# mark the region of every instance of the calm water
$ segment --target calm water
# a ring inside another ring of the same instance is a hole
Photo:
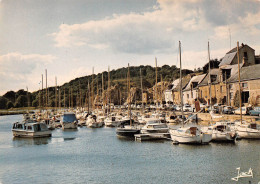
[[[171,141],[153,142],[136,142],[131,140],[121,139],[117,138],[113,128],[90,129],[85,127],[80,128],[76,131],[70,131],[54,130],[51,138],[25,139],[14,139],[11,130],[12,123],[22,119],[21,115],[13,116],[0,116],[0,184],[21,183],[86,183],[101,184],[106,183],[116,184],[127,183],[131,184],[136,183],[142,184],[155,183],[181,183],[185,184],[192,183],[248,183],[249,179],[253,183],[258,183],[260,180],[260,141],[252,141],[244,140],[240,141],[235,144],[211,144],[202,146],[180,145],[172,145]],[[243,178],[236,182],[230,180],[237,175],[236,168],[241,166],[241,171],[248,171],[249,167],[253,168],[254,178]]]

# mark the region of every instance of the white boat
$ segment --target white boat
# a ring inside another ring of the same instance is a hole
[[[92,128],[99,128],[103,126],[103,122],[97,121],[97,119],[96,115],[89,115],[86,122],[87,127]]]
[[[207,144],[211,141],[212,137],[212,134],[204,133],[201,131],[199,127],[195,126],[191,126],[187,127],[183,127],[176,129],[171,129],[169,130],[171,137],[171,139],[174,141],[172,142],[187,144]]]
[[[62,129],[75,129],[79,126],[77,124],[78,122],[74,113],[70,112],[68,112],[64,113],[61,117],[61,121],[60,122],[62,126]]]
[[[205,133],[212,134],[212,141],[215,142],[235,142],[237,135],[235,131],[233,130],[231,130],[230,126],[226,123],[228,122],[215,122],[217,123],[211,126],[202,128],[202,131]]]
[[[52,133],[51,132],[48,128],[46,124],[41,122],[17,122],[13,124],[12,132],[14,137],[33,137],[31,138],[40,137],[51,137]]]
[[[142,127],[140,132],[143,134],[156,133],[168,133],[169,129],[167,125],[168,124],[163,123],[158,119],[154,119],[150,118],[152,119],[148,120],[146,124]]]
[[[236,125],[236,128],[235,128],[239,138],[250,139],[260,139],[260,126],[255,123],[242,123],[244,124]]]
[[[109,117],[108,117],[104,120],[105,126],[110,127],[116,127],[120,125],[121,123],[120,119],[119,119],[115,116],[111,116]]]

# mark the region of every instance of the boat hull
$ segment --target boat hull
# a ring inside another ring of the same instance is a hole
[[[210,134],[203,133],[199,135],[185,134],[184,132],[183,134],[178,132],[177,130],[170,130],[171,139],[172,139],[174,143],[175,142],[183,144],[207,144],[211,141],[212,137],[212,135]]]
[[[123,128],[119,128],[116,130],[116,134],[119,136],[126,137],[134,137],[135,134],[139,134],[140,132],[140,130],[138,129],[129,129]]]
[[[260,139],[260,131],[258,130],[252,131],[254,130],[237,130],[238,137],[244,139]]]
[[[29,131],[13,130],[12,130],[14,138],[15,137],[22,137],[35,138],[40,137],[38,138],[43,137],[51,137],[52,135],[51,131],[50,130],[46,131],[37,132]]]
[[[69,123],[63,123],[62,121],[61,126],[62,124],[62,129],[77,129],[77,127],[78,127],[76,123],[73,122]]]

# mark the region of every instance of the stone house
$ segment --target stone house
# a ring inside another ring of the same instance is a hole
[[[256,64],[258,65],[246,66],[248,67],[242,67],[240,70],[241,93],[242,103],[247,106],[250,104],[251,105],[256,106],[260,106],[260,64]],[[235,100],[238,100],[234,98],[237,91],[238,92],[239,91],[238,76],[238,71],[236,74],[231,76],[228,80],[229,90],[231,105],[234,106]]]
[[[172,84],[169,85],[167,90],[166,90],[164,94],[165,94],[165,99],[166,103],[170,103],[179,104],[181,103],[180,92],[180,79],[177,79],[173,81]],[[191,75],[190,74],[182,78],[182,90],[186,87],[189,82],[191,78]]]
[[[190,105],[194,103],[195,99],[199,98],[198,97],[198,88],[197,88],[198,86],[204,78],[205,78],[206,74],[200,74],[202,75],[193,76],[187,85],[183,90],[183,100],[184,104],[189,103],[187,104],[191,104]]]

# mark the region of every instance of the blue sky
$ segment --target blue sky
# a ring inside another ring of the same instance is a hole
[[[165,64],[172,65],[178,65],[177,56],[178,48],[178,41],[181,40],[183,53],[183,67],[191,69],[202,66],[207,62],[207,41],[210,40],[211,58],[222,58],[230,48],[230,31],[231,35],[231,47],[236,47],[236,41],[247,44],[255,49],[256,54],[260,54],[260,2],[256,0],[231,0],[227,1],[219,0],[129,0],[1,0],[0,6],[0,95],[9,90],[25,89],[28,85],[30,92],[39,89],[39,83],[44,70],[48,69],[49,86],[53,86],[56,75],[60,85],[77,77],[88,75],[92,73],[92,67],[95,67],[95,74],[107,69],[108,65],[112,69],[126,67],[128,62],[132,65],[154,65],[154,58],[157,57],[159,67]]]

